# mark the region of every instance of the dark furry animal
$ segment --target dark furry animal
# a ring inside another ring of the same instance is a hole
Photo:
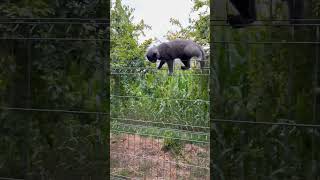
[[[256,7],[255,2],[257,0],[230,0],[234,7],[238,10],[239,14],[240,15],[228,15],[227,22],[234,28],[240,28],[252,23],[257,20],[256,19]],[[303,16],[304,0],[281,0],[283,1],[287,1],[289,12],[290,23],[292,24],[300,22],[296,19],[301,19]]]
[[[147,52],[146,56],[149,61],[153,63],[154,63],[158,60],[160,60],[160,65],[159,63],[158,69],[162,69],[160,68],[166,63],[168,64],[169,74],[169,75],[173,75],[173,70],[174,60],[178,58],[179,59],[181,60],[184,65],[180,69],[185,70],[190,69],[190,61],[192,57],[195,57],[200,58],[200,65],[202,69],[204,67],[204,63],[205,55],[203,48],[201,46],[190,40],[172,40],[174,41],[165,42],[160,44],[160,45],[150,48]]]

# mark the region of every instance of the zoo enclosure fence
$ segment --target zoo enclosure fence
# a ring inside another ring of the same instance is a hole
[[[161,113],[155,116],[160,109],[153,109],[147,112],[151,116],[145,117],[139,113],[138,109],[136,114],[134,108],[144,108],[139,103],[145,103],[144,107],[150,105],[144,102],[151,102],[152,107],[162,104],[172,105],[172,108],[182,106],[182,104],[190,104],[190,107],[197,106],[206,107],[208,108],[198,109],[208,115],[208,112],[209,100],[205,99],[190,99],[189,97],[179,98],[170,96],[158,97],[155,92],[148,95],[143,95],[121,94],[116,81],[115,87],[111,91],[111,148],[111,173],[114,178],[125,178],[168,179],[209,179],[209,138],[210,140],[208,119],[202,121],[197,125],[197,117],[194,117],[194,122],[183,122],[185,116],[174,115],[166,117],[169,119],[161,118]],[[167,76],[167,67],[159,70],[154,67],[145,66],[131,67],[126,66],[118,67],[111,65],[111,79],[114,78],[118,83],[122,81],[127,82],[136,82],[140,84],[148,80],[149,76],[153,76],[150,86],[156,85],[160,87],[166,85],[158,82],[168,82],[173,79],[188,79],[190,83],[198,83],[197,79],[208,80],[210,70],[207,66],[201,72],[199,68],[193,66],[193,72],[183,71],[176,68],[173,76]],[[128,104],[132,104],[133,108],[129,113],[119,113],[121,105],[127,107]],[[176,108],[177,114],[181,114],[185,113],[183,109]],[[114,59],[111,64],[120,62]],[[144,60],[136,60],[137,64]],[[207,93],[209,93],[208,88],[205,86]]]
[[[284,118],[272,118],[262,121],[251,118],[244,118],[240,116],[236,118],[225,118],[223,114],[217,117],[216,104],[217,94],[211,94],[210,98],[211,108],[210,118],[211,130],[211,160],[210,165],[213,178],[218,179],[319,179],[319,143],[318,139],[320,115],[320,99],[319,90],[320,82],[319,78],[320,72],[319,59],[320,21],[318,17],[311,17],[312,11],[318,4],[314,1],[304,1],[308,6],[304,18],[297,23],[290,24],[287,18],[279,19],[286,10],[279,5],[280,1],[271,0],[265,1],[256,1],[258,20],[242,29],[233,29],[227,23],[227,14],[236,14],[229,0],[211,1],[211,9],[214,13],[210,17],[211,37],[211,75],[210,79],[214,81],[210,86],[212,90],[220,86],[215,73],[224,67],[218,66],[224,62],[231,62],[241,58],[233,52],[245,49],[242,62],[246,62],[246,67],[255,60],[264,62],[264,68],[268,68],[272,60],[286,62],[289,76],[286,80],[288,85],[286,90],[288,94],[286,108],[292,108],[295,99],[292,87],[295,82],[293,74],[295,70],[293,64],[297,64],[303,60],[312,64],[308,72],[308,77],[312,73],[310,84],[311,104],[308,108],[313,109],[309,119],[295,119],[291,110]],[[302,58],[287,55],[283,57],[279,56],[276,47],[289,49],[288,54],[295,55],[309,47],[308,53]],[[255,54],[257,46],[266,51],[259,51]],[[265,37],[260,36],[262,32],[267,32]],[[228,139],[230,136],[235,139]],[[277,144],[281,144],[281,149]],[[308,150],[303,151],[304,147]]]
[[[107,32],[109,25],[109,19],[101,18],[0,18],[0,42],[2,52],[1,56],[2,60],[0,78],[6,82],[6,78],[11,78],[8,84],[11,86],[4,86],[0,91],[0,105],[1,121],[3,125],[12,122],[18,123],[17,133],[22,136],[15,137],[12,131],[1,126],[3,135],[1,146],[7,146],[2,152],[3,164],[0,169],[2,175],[1,179],[47,179],[55,177],[59,179],[86,178],[100,179],[106,177],[109,173],[107,156],[108,152],[107,146],[102,139],[107,136],[102,134],[103,130],[108,130],[108,123],[109,116],[108,107],[109,89],[104,87],[108,82],[108,46],[109,38]],[[38,141],[46,135],[39,135],[37,130],[44,131],[49,130],[57,143],[49,150],[47,149],[49,141]],[[21,149],[13,145],[10,147],[5,143],[8,138],[10,143],[16,143],[18,137],[22,139],[20,143],[24,145]],[[90,59],[81,53],[74,53],[79,49],[83,49],[83,46],[87,46],[87,53],[92,55]],[[7,65],[18,68],[13,77],[3,65]],[[76,84],[86,85],[87,93],[81,93],[80,89],[75,88]],[[96,100],[94,108],[88,108],[87,103],[93,96]],[[86,99],[86,103],[76,105],[72,104],[81,99]],[[18,152],[15,156],[18,160],[4,154],[10,155],[10,151]],[[71,140],[83,145],[81,149],[74,144],[72,145]],[[70,63],[79,68],[80,69],[70,69]],[[87,76],[82,74],[84,69],[89,69]],[[75,98],[67,101],[66,94]],[[78,155],[85,159],[86,163],[81,162]],[[65,79],[72,76],[74,83]],[[95,91],[92,85],[92,81],[96,83]],[[83,124],[72,123],[71,119],[75,122],[84,122]],[[58,99],[54,99],[58,92],[60,92]],[[12,57],[13,61],[9,61],[6,57]],[[75,169],[69,171],[67,165]],[[90,148],[84,144],[93,144]],[[104,152],[99,153],[98,146]],[[51,80],[48,76],[57,78]],[[47,124],[51,128],[44,128]],[[70,88],[63,89],[64,85]],[[67,55],[74,54],[72,58]],[[66,52],[70,48],[74,50]],[[78,133],[82,131],[82,136]]]

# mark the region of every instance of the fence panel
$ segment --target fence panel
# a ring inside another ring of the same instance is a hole
[[[211,10],[216,13],[211,14],[211,47],[212,51],[211,68],[210,120],[211,124],[211,175],[216,179],[319,179],[319,136],[319,103],[319,94],[317,90],[319,86],[319,19],[316,1],[256,1],[257,13],[257,20],[243,28],[231,28],[227,22],[227,15],[236,13],[228,0],[211,1]],[[304,8],[304,19],[288,19],[288,3],[304,3],[304,6],[294,8]]]
[[[209,63],[207,63],[207,67],[201,71],[195,62],[191,71],[180,71],[180,67],[177,63],[174,76],[167,76],[168,69],[158,70],[143,59],[136,63],[123,61],[121,66],[116,66],[118,60],[113,60],[111,64],[111,144],[111,173],[113,177],[131,178],[160,179],[209,179],[209,98],[208,82],[209,72]],[[126,63],[137,64],[141,65],[138,67],[132,67],[125,65]]]
[[[108,72],[108,54],[107,49],[108,35],[106,29],[109,25],[109,19],[77,18],[0,18],[0,47],[0,122],[1,126],[0,155],[0,179],[91,179],[105,179],[108,174],[108,145],[106,141],[108,137],[109,108],[108,101]]]

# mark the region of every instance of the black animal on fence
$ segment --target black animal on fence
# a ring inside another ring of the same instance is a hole
[[[204,66],[205,53],[202,47],[191,40],[172,40],[174,41],[165,42],[160,44],[160,45],[150,48],[147,52],[146,56],[149,61],[153,63],[160,59],[160,63],[157,69],[161,69],[164,64],[167,63],[169,71],[169,75],[173,75],[173,70],[174,60],[178,58],[179,59],[181,60],[184,65],[180,69],[185,70],[190,69],[190,61],[192,57],[196,57],[200,59],[200,67],[203,68]]]
[[[230,0],[234,7],[238,10],[239,14],[240,15],[228,15],[228,16],[227,20],[230,25],[235,28],[240,28],[252,23],[256,20],[256,10],[255,1],[257,0]],[[287,1],[289,11],[289,15],[290,23],[294,24],[300,22],[297,20],[303,17],[304,0],[284,0],[282,1]]]

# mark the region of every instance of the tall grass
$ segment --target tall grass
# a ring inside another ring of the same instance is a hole
[[[204,131],[204,127],[209,127],[209,97],[208,80],[209,76],[204,73],[198,72],[196,70],[184,71],[179,71],[176,69],[174,76],[168,76],[167,70],[152,70],[145,73],[129,74],[117,74],[112,83],[111,94],[116,95],[111,97],[111,115],[114,119],[112,128],[117,129],[121,129],[121,123],[126,124],[124,130],[134,132],[139,132],[143,134],[156,134],[160,136],[167,136],[168,134],[173,137],[197,140],[208,141],[208,136],[191,137],[187,132]],[[134,128],[130,128],[130,124],[135,125]]]

